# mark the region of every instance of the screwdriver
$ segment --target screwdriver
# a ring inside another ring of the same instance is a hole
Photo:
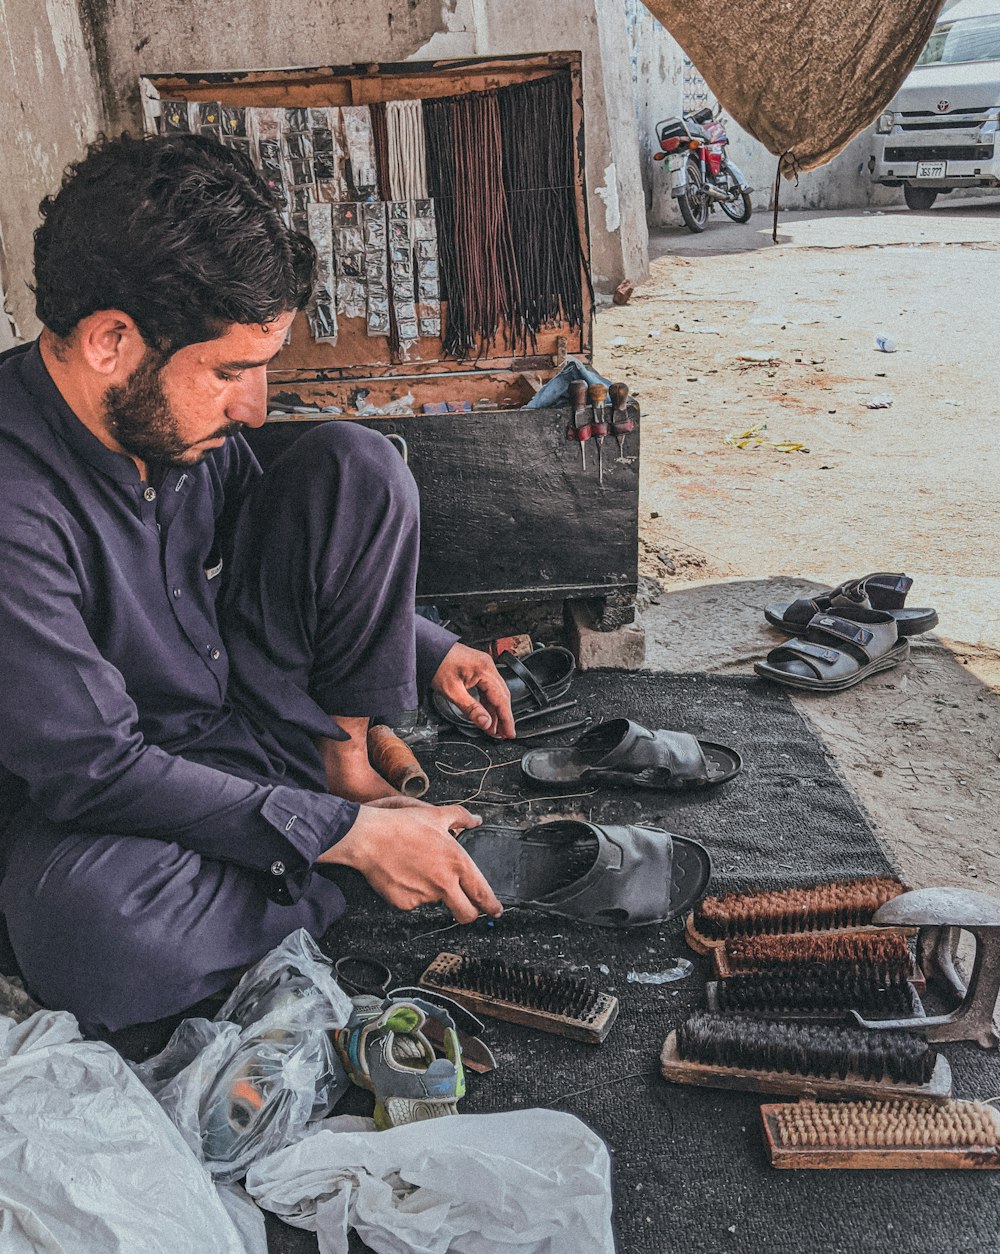
[[[587,395],[593,409],[593,431],[598,448],[599,484],[603,485],[603,443],[609,429],[604,410],[605,403],[608,393],[607,387],[602,384],[592,384],[588,389]]]
[[[586,456],[585,445],[587,440],[591,437],[592,429],[589,421],[586,407],[587,391],[587,383],[583,380],[575,380],[569,384],[569,398],[574,411],[573,423],[567,430],[567,438],[580,440],[582,467],[586,471]]]
[[[613,383],[608,391],[612,405],[612,431],[619,445],[619,455],[623,460],[626,435],[635,429],[635,422],[628,412],[627,403],[629,392],[628,384],[623,383]]]

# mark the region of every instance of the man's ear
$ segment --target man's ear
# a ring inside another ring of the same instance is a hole
[[[130,315],[119,310],[99,310],[80,320],[73,332],[77,349],[91,370],[105,378],[108,384],[122,382],[130,376],[145,356],[147,346],[136,324]]]

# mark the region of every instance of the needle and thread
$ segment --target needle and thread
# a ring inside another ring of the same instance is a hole
[[[489,800],[483,796],[486,781],[491,772],[520,765],[520,759],[514,759],[508,762],[494,763],[488,752],[480,746],[470,743],[454,741],[446,742],[442,745],[456,745],[480,753],[486,761],[486,766],[476,766],[464,768],[457,768],[446,762],[435,760],[434,766],[443,775],[449,778],[454,778],[478,774],[482,776],[475,791],[466,797],[447,800],[439,803],[445,805],[458,804],[465,805],[476,800],[484,805],[508,806],[529,805],[537,801],[578,799],[595,795],[596,789],[585,792],[526,798],[519,798],[514,795],[494,794],[500,800]]]

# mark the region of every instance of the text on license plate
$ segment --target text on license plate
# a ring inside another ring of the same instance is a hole
[[[916,177],[929,179],[934,178],[941,178],[945,177],[946,171],[946,162],[918,162],[916,168]]]

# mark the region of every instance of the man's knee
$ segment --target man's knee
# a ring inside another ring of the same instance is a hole
[[[381,499],[391,499],[396,507],[416,515],[419,503],[416,484],[396,445],[379,432],[350,421],[331,420],[317,425],[301,436],[277,459],[265,475],[283,482],[284,486],[296,485],[299,489],[316,482],[336,486],[338,493],[375,503]]]

